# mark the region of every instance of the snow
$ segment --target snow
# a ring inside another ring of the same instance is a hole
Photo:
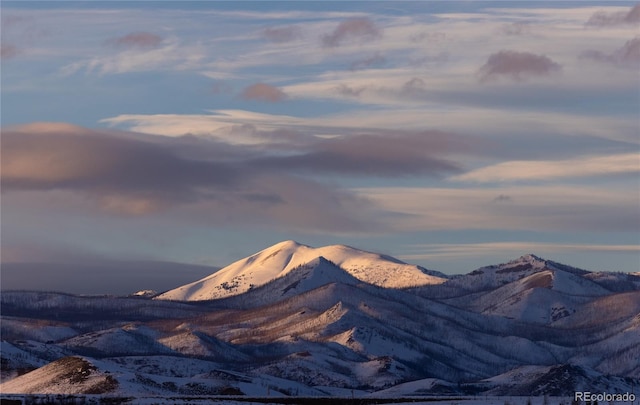
[[[21,319],[9,317],[3,317],[1,326],[3,335],[16,335],[26,340],[51,341],[57,341],[77,335],[79,333],[71,327],[59,325],[54,325],[48,322],[40,322],[36,323],[32,321],[25,321]]]
[[[56,392],[56,377],[74,370],[60,370],[60,358],[71,355],[97,356],[81,358],[95,368],[88,378],[73,386],[65,378],[63,388],[71,392],[86,392],[110,376],[119,382],[112,395],[135,396],[137,403],[163,403],[164,398],[197,395],[213,395],[229,388],[254,396],[328,396],[383,398],[477,392],[492,395],[528,394],[533,389],[555,389],[554,380],[564,384],[563,396],[573,387],[611,387],[616,390],[631,389],[623,377],[640,378],[640,291],[618,289],[627,275],[591,273],[529,255],[504,264],[484,267],[470,274],[415,288],[384,287],[391,274],[397,274],[401,284],[408,271],[438,277],[389,257],[338,245],[315,249],[287,241],[251,256],[217,278],[216,273],[206,279],[221,287],[225,276],[242,276],[236,287],[226,283],[225,299],[209,302],[182,302],[110,297],[89,298],[50,293],[39,294],[11,292],[2,296],[3,310],[9,308],[11,317],[2,316],[3,342],[0,346],[3,362],[14,372],[0,389],[47,392]],[[528,397],[458,398],[457,403],[525,403]],[[15,377],[17,366],[42,367],[28,378]],[[195,292],[211,287],[203,283],[193,286]],[[243,293],[234,292],[248,284],[250,288]],[[48,343],[25,339],[56,339]],[[432,293],[443,288],[447,294]]]
[[[65,394],[81,394],[96,391],[93,393],[104,393],[114,391],[117,384],[109,375],[99,371],[88,361],[79,357],[65,357],[24,375],[0,384],[0,392],[7,393]]]
[[[439,276],[428,274],[418,266],[407,264],[391,257],[364,251],[341,245],[336,245],[314,248],[290,240],[282,242],[244,259],[239,260],[213,274],[202,279],[159,295],[156,299],[179,300],[209,300],[241,294],[285,275],[295,269],[322,257],[340,267],[357,279],[370,284],[390,288],[399,288],[444,283],[447,279]]]
[[[131,294],[132,296],[141,297],[152,297],[158,294],[158,292],[154,290],[150,290],[146,289],[147,290],[141,290]]]
[[[171,353],[172,351],[157,342],[143,330],[139,333],[138,331],[127,326],[120,328],[113,328],[84,334],[67,340],[61,343],[63,347],[72,348],[88,348],[106,355],[128,354],[126,355],[145,354],[150,352],[161,353]]]

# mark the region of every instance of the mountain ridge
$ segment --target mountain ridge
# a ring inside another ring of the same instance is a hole
[[[227,280],[213,274],[204,278],[219,286],[242,274],[266,269],[266,277],[243,281],[243,288],[215,299],[175,301],[151,298],[151,294],[123,297],[95,297],[36,292],[4,292],[0,296],[1,312],[3,392],[55,391],[56,381],[47,378],[47,366],[70,356],[85,360],[98,380],[113,377],[111,395],[198,395],[228,392],[265,396],[270,391],[286,395],[318,396],[348,392],[358,396],[462,394],[522,395],[528,393],[570,395],[577,389],[591,386],[623,390],[640,383],[640,277],[632,274],[590,272],[528,254],[502,264],[481,267],[466,274],[449,277],[438,283],[408,284],[404,287],[385,286],[381,273],[388,271],[387,280],[398,274],[424,274],[420,268],[387,256],[340,245],[314,248],[286,240],[231,264]],[[71,386],[76,377],[63,390],[78,393],[93,389],[88,384]],[[35,374],[15,375],[23,369],[34,369]],[[377,283],[366,282],[369,270]],[[192,283],[185,291],[202,287]]]

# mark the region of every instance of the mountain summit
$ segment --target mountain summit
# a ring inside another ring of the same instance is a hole
[[[332,263],[362,282],[386,288],[401,288],[437,284],[447,281],[448,277],[441,273],[427,270],[422,267],[405,263],[393,257],[365,251],[343,245],[333,245],[317,248],[310,247],[291,240],[287,240],[274,245],[246,258],[239,260],[220,270],[202,279],[158,295],[157,299],[192,301],[216,299],[238,295],[282,277],[295,269],[308,264],[321,257]]]

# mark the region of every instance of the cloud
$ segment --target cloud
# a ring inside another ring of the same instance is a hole
[[[585,51],[580,54],[580,59],[588,59],[611,64],[622,67],[626,67],[636,69],[640,68],[640,36],[628,41],[619,49],[611,53],[607,53],[595,50],[589,50]]]
[[[312,160],[292,163],[282,156],[271,156],[272,151],[261,148],[241,147],[193,137],[168,138],[115,131],[95,130],[63,124],[41,123],[34,125],[3,129],[2,166],[3,209],[15,212],[43,202],[35,212],[50,212],[55,203],[70,210],[97,210],[110,215],[137,217],[163,212],[193,221],[221,225],[267,225],[309,232],[323,231],[356,232],[379,229],[375,206],[362,197],[344,189],[300,176],[303,172],[317,174],[317,169],[328,173],[357,170],[346,165],[338,170]],[[369,153],[370,159],[382,159],[382,153]],[[47,200],[35,197],[33,193],[48,193]],[[301,169],[293,174],[286,167]],[[349,151],[342,151],[346,160]],[[308,148],[322,148],[319,144]]]
[[[416,77],[414,77],[403,84],[402,88],[400,92],[401,94],[414,97],[424,95],[426,90],[427,85],[423,79]]]
[[[347,42],[357,40],[364,41],[368,41],[382,37],[382,31],[370,18],[354,18],[342,22],[335,28],[333,32],[322,37],[322,46],[331,48],[340,46]]]
[[[264,83],[256,83],[245,88],[242,92],[240,96],[245,100],[251,100],[267,102],[278,102],[283,101],[287,98],[287,94],[278,88],[268,84]]]
[[[340,84],[334,88],[334,91],[338,94],[342,96],[351,97],[359,97],[362,93],[364,91],[368,88],[364,86],[363,86],[356,88],[349,86],[345,84]]]
[[[263,30],[262,33],[263,37],[267,40],[274,43],[281,43],[290,42],[302,38],[302,30],[297,26],[285,26],[283,27],[269,27]]]
[[[396,214],[387,226],[398,231],[420,232],[442,230],[512,230],[558,232],[636,232],[640,224],[640,218],[637,214],[638,204],[637,190],[632,187],[620,186],[607,188],[579,186],[563,184],[555,186],[541,186],[455,189],[449,188],[410,188],[406,187],[364,188],[358,189],[358,194],[377,204],[382,209]],[[497,204],[493,201],[497,193],[512,197],[510,204]]]
[[[344,175],[375,176],[402,176],[435,175],[460,171],[459,167],[456,163],[446,160],[442,156],[453,151],[461,151],[466,147],[460,137],[454,134],[435,131],[424,131],[412,133],[390,133],[367,135],[354,135],[323,140],[309,146],[299,154],[281,157],[263,159],[257,162],[260,167],[276,168],[290,172],[333,173]]]
[[[559,253],[576,252],[597,252],[601,253],[610,252],[635,253],[640,252],[640,245],[586,244],[549,243],[541,242],[516,241],[511,241],[507,242],[496,242],[453,244],[436,244],[414,245],[412,249],[420,250],[422,253],[398,255],[400,259],[407,261],[466,256],[469,257],[477,257],[481,255],[495,255],[497,251],[512,255],[524,254],[530,252],[555,252]]]
[[[545,55],[538,55],[526,52],[520,52],[504,50],[497,53],[490,55],[487,61],[479,70],[479,79],[482,82],[501,77],[507,77],[516,81],[520,81],[532,76],[547,76],[560,71],[562,67]]]
[[[154,40],[144,46],[145,42],[117,45],[118,50],[115,54],[110,52],[70,63],[60,68],[60,73],[66,76],[71,75],[83,70],[87,73],[110,74],[118,74],[132,72],[155,71],[182,71],[202,68],[209,53],[205,46],[200,43],[182,43],[176,38],[170,38],[160,42],[156,45],[151,46]],[[94,55],[93,51],[86,54]]]
[[[512,197],[509,196],[504,194],[500,194],[495,198],[491,201],[498,203],[505,202],[511,202],[513,201]]]
[[[387,59],[383,55],[379,53],[375,53],[374,55],[367,57],[363,59],[359,59],[355,61],[350,64],[350,70],[355,70],[366,69],[373,66],[379,66],[385,63]]]
[[[14,26],[19,25],[32,20],[32,17],[28,17],[21,15],[9,15],[3,14],[1,17],[1,23],[4,29],[9,28]]]
[[[635,4],[628,12],[622,12],[608,13],[603,11],[599,11],[593,14],[585,25],[602,27],[613,26],[628,24],[636,24],[640,23],[640,4]]]
[[[56,189],[82,191],[98,198],[103,209],[130,214],[142,214],[155,211],[164,205],[197,200],[199,187],[211,187],[219,189],[231,189],[242,175],[240,170],[221,163],[185,159],[174,152],[167,145],[120,137],[101,132],[75,127],[73,131],[53,125],[50,131],[38,131],[31,127],[3,131],[2,166],[2,183],[4,191],[25,190],[49,190]]]
[[[142,48],[145,49],[158,47],[162,42],[162,37],[152,33],[146,32],[134,32],[121,37],[113,38],[107,41],[107,44],[120,47]]]
[[[372,114],[370,109],[352,109],[315,117],[297,117],[281,114],[268,114],[242,110],[212,110],[207,114],[126,114],[104,119],[99,122],[115,126],[122,126],[132,131],[176,137],[188,134],[194,134],[219,139],[229,143],[260,144],[271,142],[271,138],[256,137],[252,134],[228,134],[228,128],[234,125],[252,124],[260,131],[284,130],[300,132],[310,137],[320,134],[334,136],[364,133],[377,129],[391,132],[400,128],[418,131],[436,127],[444,131],[455,133],[480,133],[498,136],[502,139],[529,141],[534,134],[557,143],[558,139],[571,142],[571,148],[587,153],[581,146],[586,144],[585,137],[602,139],[611,142],[637,145],[640,141],[637,136],[637,119],[633,117],[574,114],[554,111],[527,110],[527,114],[514,114],[513,109],[500,109],[487,106],[479,96],[477,103],[466,108],[440,109],[428,109],[421,105],[415,106],[400,105],[388,107],[385,114]],[[317,84],[323,90],[286,87],[286,92],[294,97],[303,97],[311,92],[324,94],[324,98],[342,98],[346,96],[338,93],[335,82]],[[402,88],[407,82],[399,81],[396,89],[406,100],[408,94],[424,97],[427,91],[436,92],[430,88],[420,91],[419,86],[408,92]],[[539,142],[526,142],[538,154],[550,155]],[[473,141],[478,147],[487,146],[486,138],[475,137]],[[522,147],[515,149],[522,154]],[[531,92],[537,87],[530,85]],[[387,92],[386,99],[390,98]]]
[[[507,24],[503,25],[500,30],[501,33],[508,36],[516,36],[529,35],[531,32],[531,28],[530,24],[523,22],[513,22],[515,23]]]
[[[440,32],[421,32],[410,37],[410,41],[416,43],[426,41],[430,43],[435,44],[441,43],[447,40],[448,38],[447,34]]]
[[[0,45],[0,57],[2,60],[6,60],[11,59],[17,56],[20,52],[16,46],[9,44],[4,44],[4,43]]]
[[[585,156],[577,158],[559,161],[509,161],[478,169],[453,177],[453,180],[462,181],[487,182],[523,181],[532,180],[548,180],[577,177],[589,177],[616,174],[640,173],[640,153],[626,153],[617,155],[601,156]]]

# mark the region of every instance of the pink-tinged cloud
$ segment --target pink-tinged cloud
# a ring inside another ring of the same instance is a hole
[[[110,39],[108,42],[109,44],[120,47],[141,48],[145,49],[148,48],[154,48],[160,45],[162,41],[162,37],[152,33],[146,32],[134,32],[121,37]]]
[[[262,34],[265,39],[271,42],[278,43],[283,43],[292,41],[298,39],[302,37],[302,31],[299,27],[295,26],[287,26],[283,27],[270,27],[263,30]]]
[[[14,46],[9,44],[2,44],[0,47],[0,57],[2,60],[6,60],[11,59],[15,57],[20,53],[18,49]]]
[[[607,53],[595,50],[588,50],[580,54],[580,59],[588,59],[611,64],[618,66],[636,69],[640,68],[640,36],[628,41],[619,49],[611,53]]]
[[[243,90],[240,97],[246,100],[251,100],[267,102],[279,102],[285,100],[288,95],[278,88],[268,84],[264,83],[257,83],[247,87]]]
[[[329,173],[362,169],[343,163],[343,167],[337,168],[314,158],[313,148],[322,145],[308,145],[310,156],[309,167],[304,159],[292,162],[286,156],[276,157],[267,152],[261,160],[259,149],[248,150],[246,146],[237,147],[194,137],[169,138],[116,131],[93,130],[64,124],[41,123],[3,129],[0,168],[3,191],[3,208],[14,211],[35,209],[34,215],[48,215],[53,205],[72,214],[76,210],[91,211],[135,217],[170,212],[183,218],[213,225],[230,224],[275,225],[283,229],[346,231],[366,231],[376,228],[377,211],[367,201],[348,190],[307,178],[288,169],[301,165],[299,172],[318,174],[317,170],[324,169]],[[375,152],[366,154],[371,165]],[[348,150],[345,155],[336,157],[348,160]],[[323,156],[330,159],[336,152]],[[408,159],[402,155],[401,164]],[[385,151],[384,160],[389,160]]]
[[[37,190],[68,190],[81,191],[95,198],[105,210],[133,214],[150,212],[168,203],[194,198],[193,190],[199,187],[208,186],[221,188],[230,186],[240,173],[236,170],[221,163],[185,159],[167,145],[117,136],[107,133],[64,124],[41,123],[3,130],[1,179],[4,191]]]
[[[322,38],[322,42],[325,47],[337,47],[346,42],[356,40],[367,41],[379,38],[382,36],[382,31],[373,21],[368,18],[355,18],[341,22],[331,34],[327,34]]]
[[[497,53],[490,55],[487,61],[479,70],[479,80],[483,82],[502,77],[506,77],[516,81],[524,80],[528,77],[541,76],[547,76],[559,72],[562,66],[555,62],[545,55],[538,55],[526,52],[509,51],[504,50]]]
[[[607,13],[603,11],[599,11],[593,14],[587,22],[586,25],[603,27],[610,26],[614,26],[628,24],[640,24],[640,4],[635,4],[628,12]]]

